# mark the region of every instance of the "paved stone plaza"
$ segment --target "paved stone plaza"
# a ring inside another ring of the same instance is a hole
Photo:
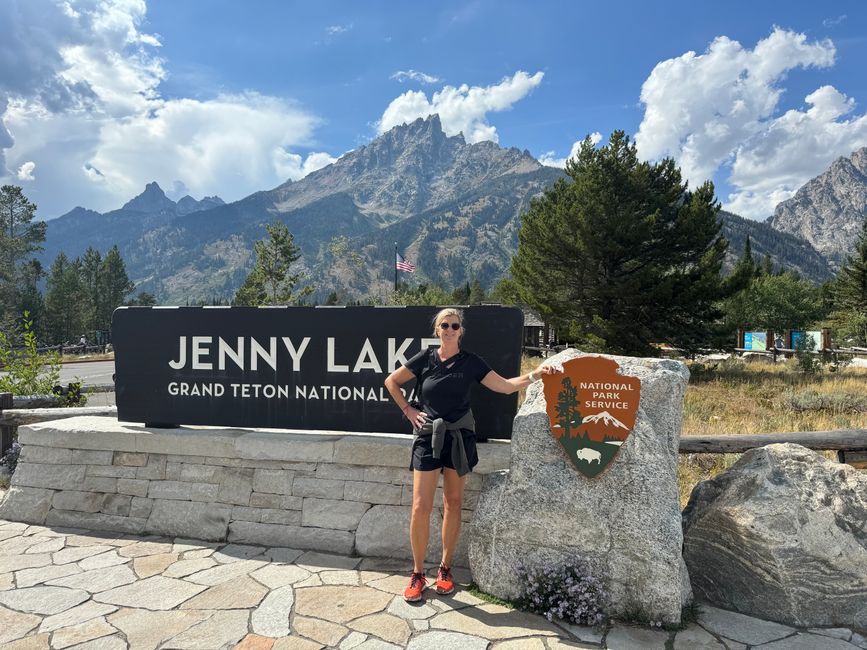
[[[559,648],[676,649],[852,650],[867,647],[867,638],[843,629],[800,630],[704,606],[698,622],[677,633],[615,624],[601,630],[553,625],[541,617],[490,604],[459,588],[451,597],[440,597],[430,588],[423,603],[409,605],[401,598],[409,565],[405,560],[363,559],[290,549],[123,535],[27,525],[0,520],[0,649],[74,648],[78,649],[159,648],[315,649],[328,647],[365,650],[397,648],[539,650]],[[469,574],[456,571],[456,578],[465,586]]]

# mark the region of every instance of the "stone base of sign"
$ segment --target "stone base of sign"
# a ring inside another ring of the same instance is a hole
[[[693,597],[682,553],[681,515],[677,487],[677,463],[683,398],[689,374],[684,363],[668,360],[611,357],[619,363],[622,373],[641,379],[640,400],[635,426],[612,465],[601,475],[589,480],[575,469],[553,437],[541,384],[532,385],[516,418],[512,436],[510,469],[487,477],[468,531],[470,568],[481,589],[502,598],[514,599],[524,587],[516,570],[519,565],[536,569],[568,562],[577,555],[586,559],[593,574],[601,579],[608,594],[606,612],[614,617],[675,624],[680,622],[682,607]],[[560,364],[584,354],[568,349],[547,361]]]
[[[334,553],[410,558],[408,526],[412,493],[412,474],[408,469],[411,437],[392,434],[354,434],[342,432],[297,432],[203,428],[153,429],[101,417],[79,417],[19,427],[19,441],[24,447],[9,490],[0,505],[0,519],[44,525],[310,549]],[[509,443],[494,441],[480,446],[480,463],[468,478],[462,520],[470,521],[484,475],[508,466]],[[434,526],[441,520],[442,497],[438,490],[432,521],[429,560],[438,563],[440,556],[439,528]],[[460,547],[455,563],[467,566],[466,547]]]

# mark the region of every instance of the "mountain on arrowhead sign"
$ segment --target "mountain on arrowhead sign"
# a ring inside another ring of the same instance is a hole
[[[553,436],[578,471],[589,479],[601,475],[615,459],[634,426],[640,398],[640,380],[636,377],[620,374],[620,367],[615,360],[596,356],[584,356],[563,363],[563,373],[544,375],[544,393]]]

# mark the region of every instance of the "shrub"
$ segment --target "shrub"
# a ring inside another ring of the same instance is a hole
[[[55,352],[43,355],[38,352],[37,347],[36,335],[33,329],[33,321],[29,317],[29,312],[25,311],[22,318],[23,330],[22,339],[23,349],[15,350],[12,339],[4,333],[0,331],[0,363],[7,374],[0,376],[0,392],[10,392],[16,395],[50,394],[54,385],[58,382],[61,362],[60,355]]]
[[[844,414],[867,413],[867,396],[848,393],[820,393],[814,389],[804,391],[787,391],[781,395],[781,401],[784,406],[796,412],[824,411],[833,414]]]
[[[66,388],[58,384],[52,388],[52,394],[62,398],[66,407],[83,406],[87,403],[88,397],[81,392],[81,382],[70,382]]]
[[[558,565],[549,565],[534,569],[520,565],[516,571],[526,585],[515,603],[522,609],[544,615],[551,622],[555,617],[577,625],[599,625],[605,620],[604,605],[607,595],[600,581],[592,575],[587,562],[580,557],[570,562]]]
[[[804,335],[799,338],[795,346],[795,356],[798,369],[805,374],[809,375],[819,373],[822,369],[821,360],[812,354],[811,352],[816,345],[812,335]]]

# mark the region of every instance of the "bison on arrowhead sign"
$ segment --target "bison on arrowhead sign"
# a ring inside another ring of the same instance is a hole
[[[546,410],[551,424],[552,434],[578,471],[588,478],[599,476],[615,459],[634,426],[640,397],[640,380],[636,377],[620,374],[620,367],[613,359],[586,355],[563,363],[563,373],[544,375],[544,394],[547,404]]]

